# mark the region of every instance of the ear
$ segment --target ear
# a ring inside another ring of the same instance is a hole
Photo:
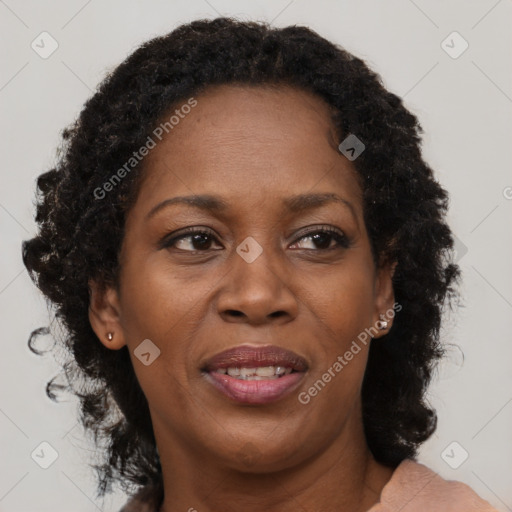
[[[375,286],[375,307],[374,312],[373,325],[377,326],[379,321],[384,320],[387,324],[386,328],[378,329],[378,334],[373,338],[379,338],[387,334],[391,328],[395,314],[395,300],[392,279],[396,268],[397,262],[391,262],[378,268],[377,271]]]
[[[114,288],[100,285],[94,280],[89,280],[89,310],[88,314],[90,323],[92,328],[103,345],[112,350],[118,350],[126,345],[124,334],[121,323],[121,311],[118,293]],[[112,340],[107,339],[108,333],[112,333]]]

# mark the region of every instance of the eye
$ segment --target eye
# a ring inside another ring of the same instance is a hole
[[[212,231],[205,228],[194,228],[196,229],[191,229],[181,234],[168,239],[164,240],[161,246],[163,248],[168,248],[173,247],[181,251],[188,252],[202,252],[211,249],[212,242],[217,240]]]
[[[218,241],[215,235],[210,229],[198,227],[190,229],[180,234],[163,240],[160,248],[174,248],[180,251],[194,253],[220,249],[212,249],[212,243]],[[314,246],[312,249],[307,247],[294,247],[299,249],[314,250],[319,250],[323,251],[335,249],[342,247],[349,248],[351,244],[347,236],[337,229],[329,226],[313,229],[301,235],[297,241],[291,247],[297,246],[302,243],[301,240],[309,240]]]
[[[293,245],[297,245],[302,240],[308,240],[316,246],[312,249],[327,250],[336,249],[340,247],[347,248],[351,247],[350,241],[344,233],[334,228],[327,226],[319,229],[317,228],[302,235]],[[297,247],[300,249],[312,250],[306,247]],[[333,241],[336,243],[332,246]]]

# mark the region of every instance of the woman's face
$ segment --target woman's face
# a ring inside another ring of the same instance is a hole
[[[353,165],[338,151],[327,105],[320,98],[292,88],[217,86],[196,97],[197,103],[144,158],[145,174],[137,200],[128,215],[122,251],[119,293],[109,289],[104,306],[98,306],[90,321],[104,345],[117,350],[127,343],[138,380],[148,401],[160,455],[165,452],[241,470],[268,471],[290,468],[336,444],[349,451],[351,441],[361,437],[360,394],[369,345],[358,341],[358,336],[379,321],[379,316],[394,305],[389,268],[375,269],[363,216],[362,194]],[[244,380],[225,373],[227,367],[268,367],[259,371],[261,379]],[[175,197],[212,196],[198,205],[169,201]],[[212,359],[218,354],[244,345],[249,351],[236,351],[227,359]],[[293,351],[297,360],[293,362],[278,350]],[[285,369],[285,377],[275,377],[277,365]],[[114,331],[114,340],[109,344],[105,334]],[[250,350],[273,347],[267,354]],[[202,234],[185,234],[191,228]]]

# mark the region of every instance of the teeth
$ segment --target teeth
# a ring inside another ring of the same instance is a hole
[[[265,366],[267,367],[241,368],[237,367],[221,368],[214,370],[218,373],[230,375],[229,376],[243,380],[272,380],[291,373],[293,369],[280,366]]]
[[[255,372],[257,376],[264,377],[274,376],[276,368],[272,366],[268,366],[266,367],[262,367],[256,368],[256,372]]]

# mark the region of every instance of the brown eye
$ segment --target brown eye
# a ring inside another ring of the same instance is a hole
[[[350,242],[344,234],[333,228],[328,227],[324,228],[313,230],[301,236],[298,240],[310,240],[314,246],[313,248],[299,247],[299,249],[316,250],[326,250],[335,249],[341,247],[347,248],[350,246]],[[331,246],[333,241],[335,242],[335,246]],[[300,242],[295,242],[294,245],[296,245]]]
[[[177,236],[175,236],[167,240],[162,244],[162,248],[170,248],[172,247],[185,252],[200,252],[210,250],[213,241],[217,240],[211,231],[203,229],[198,229],[196,230],[190,230]]]

